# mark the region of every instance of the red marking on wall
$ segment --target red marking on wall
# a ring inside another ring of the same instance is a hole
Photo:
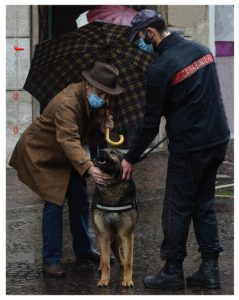
[[[16,91],[13,95],[13,99],[16,101],[20,100],[19,99],[19,93],[17,92]]]
[[[17,126],[13,128],[13,133],[16,134],[19,132],[19,126],[18,128]]]
[[[20,47],[19,47],[15,45],[14,48],[16,51],[23,51],[25,49]]]

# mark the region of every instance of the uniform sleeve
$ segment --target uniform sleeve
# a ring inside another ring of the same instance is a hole
[[[128,161],[133,164],[137,162],[141,154],[144,152],[154,139],[158,133],[159,130],[160,120],[163,113],[163,107],[165,102],[167,86],[168,86],[166,78],[165,79],[155,67],[150,67],[148,74],[148,81],[146,95],[146,100],[144,116],[137,133],[135,138],[127,154],[123,157]]]
[[[79,125],[79,121],[77,115],[76,109],[72,103],[71,99],[58,106],[55,116],[56,136],[57,141],[60,145],[71,163],[81,176],[85,175],[84,174],[93,164],[89,156],[82,147],[81,142],[80,132]]]

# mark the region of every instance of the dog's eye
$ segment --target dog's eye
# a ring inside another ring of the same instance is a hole
[[[110,151],[110,155],[111,154],[115,155],[115,152],[114,151]]]

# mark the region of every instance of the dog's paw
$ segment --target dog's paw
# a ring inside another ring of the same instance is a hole
[[[132,280],[123,280],[122,285],[124,287],[133,287],[134,285]]]
[[[98,283],[98,287],[108,287],[109,283],[109,280],[101,279]]]

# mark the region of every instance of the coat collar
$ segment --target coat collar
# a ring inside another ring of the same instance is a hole
[[[183,39],[183,37],[177,32],[172,32],[172,33],[163,39],[159,44],[157,48],[157,51],[160,56],[166,49],[167,49],[171,47],[179,41]]]

